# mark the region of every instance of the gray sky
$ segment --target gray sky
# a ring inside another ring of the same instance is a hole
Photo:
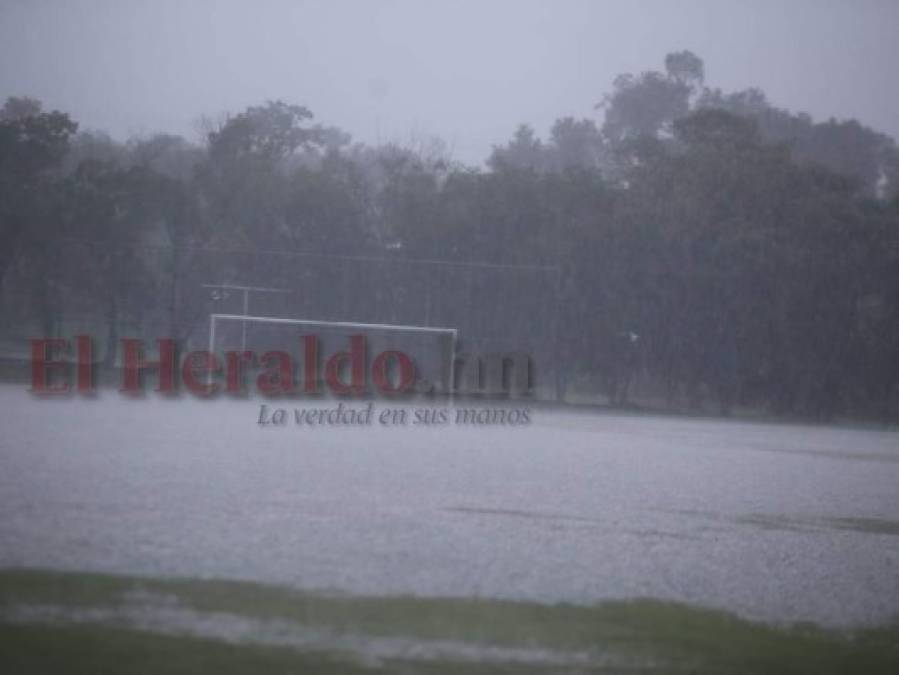
[[[899,137],[899,0],[639,0],[384,0],[256,1],[0,0],[0,96],[29,95],[70,113],[85,128],[103,128],[118,138],[164,130],[196,138],[195,121],[203,114],[214,116],[276,98],[309,106],[320,123],[340,126],[362,141],[407,141],[439,135],[453,148],[455,158],[474,163],[483,160],[492,144],[507,141],[518,122],[528,122],[544,136],[554,119],[566,115],[599,117],[593,109],[618,73],[660,68],[666,52],[689,48],[705,60],[708,84],[730,90],[759,85],[776,105],[811,113],[815,118],[850,117]]]

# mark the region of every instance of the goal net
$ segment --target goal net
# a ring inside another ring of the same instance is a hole
[[[381,361],[391,382],[395,385],[399,376],[395,355],[400,353],[406,356],[414,367],[415,392],[442,395],[451,394],[454,388],[453,375],[457,329],[403,325],[328,321],[213,313],[209,320],[209,351],[220,355],[230,352],[253,352],[257,358],[268,352],[286,352],[298,370],[298,378],[302,378],[309,356],[305,349],[310,339],[315,345],[319,391],[329,390],[323,380],[328,359],[336,354],[350,352],[354,336],[363,336],[365,345],[364,364],[369,391],[376,391],[371,385],[372,368],[377,366],[379,356],[384,355]],[[349,374],[341,371],[342,382],[349,380]]]

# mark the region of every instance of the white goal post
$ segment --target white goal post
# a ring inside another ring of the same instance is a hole
[[[307,335],[347,337],[356,334],[365,335],[371,347],[380,351],[393,348],[399,349],[412,357],[417,370],[424,373],[442,393],[452,395],[455,386],[454,377],[455,354],[458,330],[454,328],[297,319],[265,316],[251,316],[234,314],[212,313],[209,319],[209,352],[215,354],[225,326],[237,323],[240,327],[239,336],[240,344],[225,345],[225,349],[253,350],[254,343],[253,328],[268,328],[270,333],[279,327],[283,330],[300,329],[295,336]],[[285,344],[279,340],[278,345],[281,350],[288,351],[290,347],[299,345],[299,340],[295,344]],[[341,343],[340,348],[344,349],[348,346]]]

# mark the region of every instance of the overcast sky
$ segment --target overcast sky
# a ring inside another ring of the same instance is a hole
[[[899,0],[627,0],[327,0],[311,1],[265,0],[220,2],[177,0],[0,0],[0,96],[29,95],[70,113],[83,127],[105,129],[118,138],[164,130],[196,138],[196,120],[278,98],[310,107],[320,123],[340,126],[362,141],[407,141],[440,135],[453,149],[455,158],[474,163],[483,160],[492,144],[506,141],[520,122],[530,123],[544,136],[554,119],[566,115],[599,117],[593,108],[619,73],[661,68],[665,53],[688,48],[706,60],[707,83],[730,91],[759,85],[776,105],[809,112],[816,118],[852,117],[899,138]]]

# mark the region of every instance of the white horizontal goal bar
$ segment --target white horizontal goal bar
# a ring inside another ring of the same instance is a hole
[[[219,319],[252,322],[272,323],[343,328],[353,328],[363,330],[373,330],[407,332],[424,332],[450,334],[455,337],[458,331],[454,328],[385,324],[378,324],[295,319],[272,317],[265,317],[216,313],[209,316],[213,322]]]

